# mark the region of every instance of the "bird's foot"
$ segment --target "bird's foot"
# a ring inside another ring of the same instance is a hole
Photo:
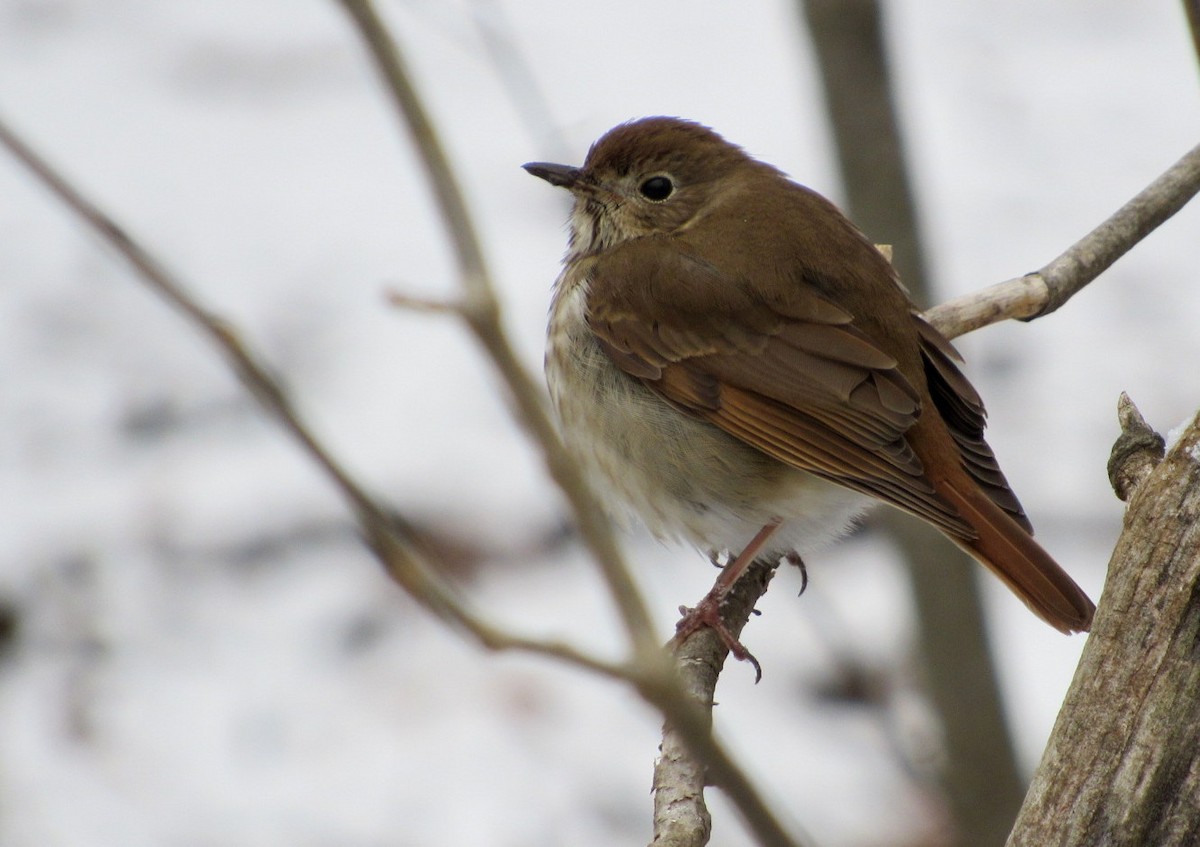
[[[705,627],[712,629],[726,648],[737,660],[750,662],[755,671],[757,684],[762,678],[762,668],[759,662],[728,628],[720,614],[720,607],[724,599],[724,592],[718,593],[715,588],[694,607],[681,606],[679,610],[682,616],[676,625],[676,634],[667,645],[672,651],[676,651],[695,633]]]

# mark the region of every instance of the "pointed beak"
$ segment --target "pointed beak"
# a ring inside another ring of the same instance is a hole
[[[577,167],[559,164],[540,162],[531,162],[522,166],[528,173],[545,180],[554,186],[572,189],[578,184],[581,174],[581,169]]]

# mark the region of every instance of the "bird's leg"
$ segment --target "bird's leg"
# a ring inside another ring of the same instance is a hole
[[[761,666],[755,658],[727,628],[721,617],[720,608],[726,597],[737,581],[755,559],[762,548],[781,523],[781,519],[776,518],[762,528],[732,562],[724,567],[708,594],[693,608],[680,607],[682,617],[676,625],[676,633],[667,647],[677,649],[695,632],[706,626],[714,630],[732,655],[739,660],[748,661],[755,667],[756,681],[761,678]]]

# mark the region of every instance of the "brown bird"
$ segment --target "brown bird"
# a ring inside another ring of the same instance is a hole
[[[547,380],[567,443],[608,502],[625,504],[659,537],[678,537],[710,551],[740,551],[699,610],[682,624],[681,635],[705,624],[719,625],[717,608],[728,589],[755,556],[806,552],[838,536],[875,498],[927,521],[990,569],[1038,616],[1064,633],[1089,630],[1094,608],[1089,598],[1032,538],[1032,528],[984,439],[983,402],[959,369],[957,351],[915,310],[888,260],[832,203],[697,123],[657,116],[617,126],[592,146],[582,167],[530,162],[525,170],[575,195],[568,251],[553,293],[546,356]]]

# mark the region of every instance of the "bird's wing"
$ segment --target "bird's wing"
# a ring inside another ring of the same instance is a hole
[[[668,401],[787,464],[883,500],[915,514],[957,538],[970,539],[974,531],[934,489],[905,435],[921,414],[920,395],[892,357],[862,332],[849,312],[803,285],[788,286],[785,293],[772,298],[726,277],[711,264],[656,237],[632,240],[599,256],[589,276],[588,322],[600,345],[620,369],[648,385]],[[959,396],[969,423],[978,398],[972,391],[962,399],[958,371],[947,358],[949,379],[941,379],[950,403]],[[989,451],[979,466],[986,470],[995,464]],[[935,357],[942,349],[934,340],[928,342]]]
[[[984,439],[986,414],[981,398],[956,365],[961,359],[948,340],[921,317],[914,313],[927,383],[934,403],[946,424],[958,449],[964,468],[990,499],[1032,536],[1033,529],[1022,507],[1006,480],[990,447]]]

